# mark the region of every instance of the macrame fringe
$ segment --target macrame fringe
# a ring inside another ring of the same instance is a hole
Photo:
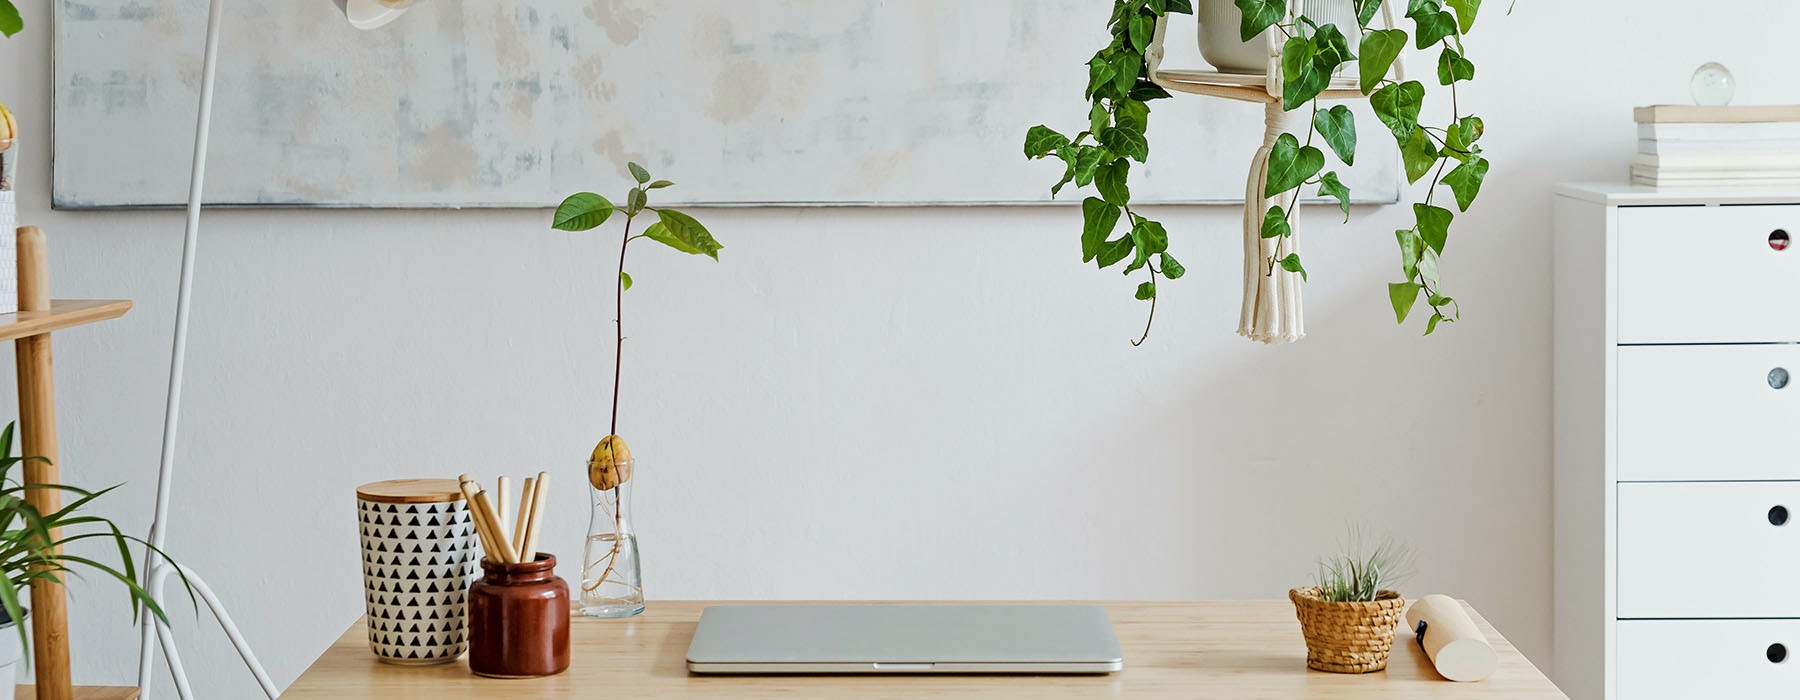
[[[1291,213],[1297,200],[1298,190],[1271,197],[1263,197],[1269,157],[1277,139],[1295,125],[1299,118],[1283,109],[1279,98],[1265,103],[1265,139],[1252,162],[1246,188],[1244,222],[1244,290],[1238,334],[1266,344],[1292,343],[1304,337],[1300,276],[1272,263],[1297,251],[1297,239],[1293,236],[1265,239],[1260,236],[1265,215],[1273,205]],[[1298,215],[1289,214],[1289,224],[1297,229]]]

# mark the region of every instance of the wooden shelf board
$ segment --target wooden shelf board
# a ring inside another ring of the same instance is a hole
[[[136,700],[141,695],[138,687],[102,686],[75,686],[73,698],[77,700]],[[14,696],[15,700],[36,700],[35,685],[18,685]]]
[[[1276,99],[1268,93],[1265,76],[1254,74],[1228,73],[1210,70],[1192,70],[1158,69],[1152,78],[1153,82],[1169,90],[1253,102],[1268,102]],[[1327,89],[1319,96],[1324,99],[1358,99],[1363,97],[1357,79],[1352,77],[1335,77],[1328,84]]]
[[[132,306],[132,302],[125,300],[53,300],[49,311],[25,311],[9,314],[0,314],[0,340],[11,340],[116,318],[125,314]]]

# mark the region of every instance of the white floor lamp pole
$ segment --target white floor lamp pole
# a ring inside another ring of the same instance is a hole
[[[173,482],[191,300],[217,62],[221,34],[222,0],[210,0],[184,237],[154,515],[148,541],[157,549],[163,549],[166,541]],[[143,587],[160,602],[169,577],[178,573],[208,607],[266,696],[275,700],[279,691],[217,596],[195,571],[166,560],[152,551],[146,553]],[[146,613],[142,620],[137,684],[143,700],[151,698],[155,650],[153,642],[160,646],[181,700],[191,700],[193,694],[170,627]],[[359,29],[372,29],[391,22],[411,3],[404,0],[337,0],[349,23]]]
[[[194,272],[222,14],[222,0],[211,0],[208,15],[199,104],[176,308],[174,334],[154,514],[149,540],[158,549],[163,549],[166,539],[175,465],[179,411],[182,392]],[[143,699],[151,697],[154,659],[153,636],[159,642],[182,700],[192,699],[192,691],[171,630],[152,615],[143,614],[137,683]],[[236,626],[223,604],[196,573],[183,567],[179,572],[211,611],[266,695],[273,700],[280,693]],[[161,602],[167,580],[178,566],[151,552],[146,553],[144,588]]]

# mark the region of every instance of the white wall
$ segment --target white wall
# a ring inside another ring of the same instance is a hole
[[[1347,227],[1314,210],[1304,220],[1310,338],[1292,347],[1264,348],[1235,337],[1239,249],[1237,209],[1204,207],[1161,209],[1190,276],[1168,285],[1150,344],[1131,348],[1142,314],[1128,281],[1078,264],[1078,212],[1069,208],[701,211],[727,247],[719,264],[644,248],[631,263],[624,430],[642,461],[635,502],[652,598],[1281,598],[1353,519],[1401,531],[1420,551],[1412,593],[1441,591],[1468,598],[1538,662],[1550,660],[1549,186],[1558,180],[1618,178],[1632,149],[1631,105],[1685,100],[1688,71],[1709,59],[1737,70],[1741,102],[1794,102],[1786,35],[1800,8],[1768,0],[1717,12],[1667,0],[1627,4],[1523,1],[1510,17],[1491,1],[1471,43],[1481,79],[1464,103],[1485,117],[1495,167],[1479,207],[1457,223],[1443,269],[1467,317],[1429,340],[1393,324],[1382,284],[1397,275],[1392,230],[1408,218],[1402,207],[1361,208]],[[357,483],[389,477],[554,469],[564,486],[579,482],[586,453],[605,430],[612,236],[549,232],[547,211],[409,212],[251,210],[209,213],[200,266],[173,553],[211,577],[282,684],[292,679],[361,612],[351,498]],[[125,524],[148,527],[181,227],[177,212],[48,212],[48,154],[41,136],[26,144],[22,219],[51,231],[55,285],[62,296],[134,298],[138,307],[122,321],[57,336],[64,475],[83,486],[129,483],[105,508]],[[113,587],[78,589],[73,634],[80,681],[122,683],[131,679],[136,639]],[[49,123],[47,2],[27,1],[28,33],[0,43],[0,94],[31,133]],[[250,697],[251,687],[226,646],[177,604],[189,664],[207,697]],[[545,547],[574,559],[586,520],[580,496],[565,489],[554,502]],[[619,188],[613,173],[595,173],[595,187]]]

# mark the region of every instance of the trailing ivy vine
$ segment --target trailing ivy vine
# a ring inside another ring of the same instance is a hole
[[[1432,310],[1424,334],[1460,317],[1460,306],[1443,292],[1438,264],[1455,214],[1435,199],[1446,188],[1460,211],[1466,211],[1476,197],[1490,167],[1478,143],[1485,131],[1481,117],[1461,113],[1456,85],[1474,79],[1475,65],[1466,55],[1461,39],[1473,26],[1482,0],[1408,0],[1405,18],[1412,21],[1414,49],[1437,49],[1436,78],[1449,92],[1452,116],[1442,127],[1419,122],[1427,88],[1418,80],[1395,81],[1388,74],[1406,45],[1410,34],[1403,28],[1370,28],[1383,0],[1355,0],[1361,56],[1354,55],[1343,32],[1333,24],[1319,25],[1305,15],[1286,22],[1286,0],[1234,0],[1242,13],[1241,36],[1247,42],[1273,26],[1286,37],[1281,53],[1284,110],[1310,107],[1311,118],[1304,145],[1294,134],[1282,134],[1271,153],[1264,191],[1267,198],[1315,184],[1319,195],[1336,199],[1348,220],[1350,193],[1335,171],[1323,172],[1324,153],[1312,143],[1316,134],[1346,165],[1353,166],[1358,137],[1352,112],[1341,104],[1322,110],[1318,100],[1336,70],[1355,59],[1361,92],[1368,97],[1374,113],[1396,140],[1409,184],[1431,175],[1423,202],[1413,203],[1414,226],[1394,232],[1401,254],[1404,281],[1388,284],[1389,299],[1398,321],[1403,324],[1421,297]],[[1266,238],[1291,235],[1289,212],[1272,206],[1260,232]],[[1297,254],[1269,264],[1304,273]]]
[[[1065,165],[1063,176],[1051,189],[1053,197],[1072,181],[1079,187],[1093,185],[1100,196],[1089,196],[1082,202],[1083,228],[1081,239],[1083,262],[1094,261],[1101,270],[1131,257],[1123,272],[1128,275],[1143,269],[1147,279],[1136,287],[1136,298],[1151,303],[1143,335],[1133,345],[1144,343],[1154,318],[1158,279],[1179,279],[1186,271],[1168,251],[1168,235],[1163,225],[1132,210],[1129,183],[1131,162],[1146,163],[1150,153],[1146,135],[1151,101],[1169,97],[1169,93],[1147,79],[1144,53],[1152,41],[1157,18],[1169,13],[1192,14],[1190,0],[1116,0],[1108,24],[1112,40],[1088,61],[1089,79],[1084,93],[1091,103],[1087,128],[1070,138],[1044,125],[1033,126],[1027,133],[1023,152],[1031,160],[1056,155]],[[1123,220],[1127,230],[1117,238],[1111,238]]]
[[[1482,0],[1408,0],[1405,15],[1414,30],[1370,28],[1383,0],[1354,0],[1361,56],[1351,50],[1344,29],[1303,16],[1287,21],[1286,0],[1234,0],[1242,15],[1241,38],[1250,42],[1272,26],[1285,37],[1281,53],[1284,110],[1311,109],[1304,143],[1296,134],[1282,134],[1272,148],[1263,192],[1267,198],[1315,185],[1317,195],[1335,199],[1348,220],[1351,193],[1336,171],[1324,171],[1324,152],[1314,144],[1316,136],[1348,166],[1354,166],[1358,136],[1353,113],[1341,104],[1322,110],[1318,101],[1336,71],[1356,60],[1360,89],[1399,147],[1409,184],[1431,175],[1424,201],[1413,204],[1414,226],[1396,231],[1404,280],[1387,285],[1397,322],[1404,323],[1421,296],[1432,310],[1424,334],[1460,317],[1460,305],[1442,291],[1438,265],[1455,214],[1435,198],[1446,188],[1460,211],[1466,211],[1476,197],[1490,166],[1478,144],[1485,129],[1480,117],[1462,114],[1456,95],[1457,84],[1473,80],[1475,69],[1460,40],[1472,28]],[[1023,151],[1030,160],[1055,156],[1065,164],[1063,177],[1050,188],[1054,198],[1069,182],[1098,191],[1083,200],[1082,254],[1103,269],[1130,258],[1125,275],[1144,270],[1148,279],[1137,286],[1136,297],[1151,303],[1144,333],[1133,345],[1145,341],[1154,319],[1158,280],[1180,278],[1186,270],[1169,254],[1166,228],[1132,209],[1128,182],[1132,161],[1147,162],[1149,102],[1170,95],[1145,77],[1144,53],[1153,38],[1156,19],[1170,13],[1192,14],[1190,0],[1115,0],[1108,24],[1112,40],[1089,60],[1086,96],[1091,104],[1088,127],[1071,138],[1042,124],[1029,129]],[[1426,88],[1419,80],[1395,81],[1388,74],[1411,37],[1417,50],[1438,49],[1437,80],[1450,91],[1452,118],[1443,126],[1420,123]],[[1291,212],[1273,206],[1264,220],[1261,235],[1266,238],[1292,236]],[[1306,276],[1299,255],[1291,254],[1267,263]],[[1113,238],[1122,221],[1126,232]]]

